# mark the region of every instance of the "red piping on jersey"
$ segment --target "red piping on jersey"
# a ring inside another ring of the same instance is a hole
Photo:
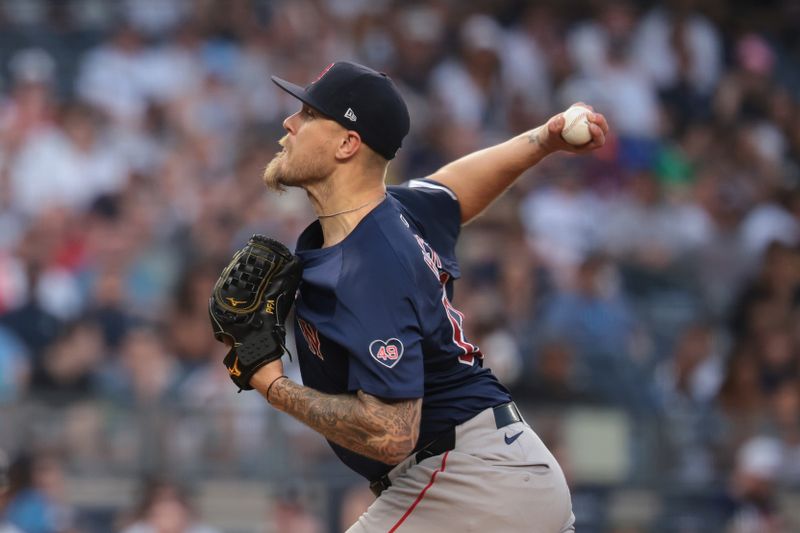
[[[429,482],[418,495],[416,499],[396,524],[390,529],[388,533],[394,533],[397,529],[406,519],[411,513],[423,498],[426,492],[433,484],[438,473],[445,471],[446,461],[449,451],[444,453],[440,469],[434,471]]]
[[[459,357],[459,360],[470,366],[475,355],[479,355],[478,348],[465,340],[463,329],[463,323],[464,315],[452,306],[447,295],[446,284],[450,277],[447,272],[440,272],[439,279],[442,289],[442,303],[445,309],[446,314],[453,330],[452,340],[465,354]]]
[[[321,350],[321,346],[319,338],[318,331],[310,324],[301,318],[297,316],[298,324],[311,352],[319,358],[324,360]]]

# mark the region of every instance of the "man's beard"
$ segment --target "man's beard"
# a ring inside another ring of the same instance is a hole
[[[279,143],[284,149],[273,157],[262,174],[262,179],[267,187],[275,191],[283,192],[286,187],[301,187],[322,180],[328,176],[331,170],[325,168],[321,158],[313,156],[309,157],[298,157],[296,153],[294,159],[290,165],[288,161],[289,154],[284,145],[288,135],[280,139]]]

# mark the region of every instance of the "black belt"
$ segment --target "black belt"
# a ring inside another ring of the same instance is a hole
[[[430,442],[414,454],[416,465],[428,458],[447,452],[455,448],[455,427],[453,427]],[[509,425],[523,420],[519,410],[514,402],[510,402],[493,408],[494,417],[497,429],[499,429]],[[370,488],[376,497],[392,485],[387,473],[370,483]]]

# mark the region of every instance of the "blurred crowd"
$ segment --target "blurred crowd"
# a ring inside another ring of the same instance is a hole
[[[333,60],[352,59],[388,73],[400,87],[410,107],[413,127],[388,175],[391,184],[425,176],[455,158],[538,125],[573,102],[584,101],[606,115],[613,133],[605,147],[586,157],[552,156],[530,171],[478,220],[463,229],[459,250],[463,273],[454,303],[466,316],[466,331],[521,404],[537,407],[605,406],[658,426],[660,438],[654,476],[661,490],[694,490],[713,495],[705,509],[733,532],[788,530],[775,498],[778,489],[800,487],[800,31],[799,0],[540,1],[248,0],[1,0],[0,15],[0,440],[15,468],[26,471],[0,499],[0,514],[27,533],[81,531],[53,472],[151,471],[304,476],[333,461],[319,437],[290,420],[276,419],[260,398],[236,394],[220,363],[224,349],[211,337],[206,308],[210,288],[231,253],[256,231],[291,244],[313,216],[302,193],[266,194],[260,172],[278,149],[282,120],[297,109],[297,102],[272,86],[270,74],[304,85]],[[113,519],[120,532],[215,531],[192,521],[192,506],[176,485],[152,482],[139,507]],[[270,519],[296,521],[270,531],[322,531],[324,526],[297,498],[282,499]],[[280,464],[271,464],[262,452],[268,443],[291,451]],[[334,515],[356,513],[363,496],[355,492]],[[545,436],[559,450],[557,432]]]

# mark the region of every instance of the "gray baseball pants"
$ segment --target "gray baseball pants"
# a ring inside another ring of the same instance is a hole
[[[488,409],[455,428],[455,447],[451,450],[418,462],[414,454],[395,467],[388,475],[391,484],[346,533],[380,533],[501,532],[561,533],[575,531],[569,490],[563,472],[553,456],[533,430],[523,420],[497,429],[493,409]]]

